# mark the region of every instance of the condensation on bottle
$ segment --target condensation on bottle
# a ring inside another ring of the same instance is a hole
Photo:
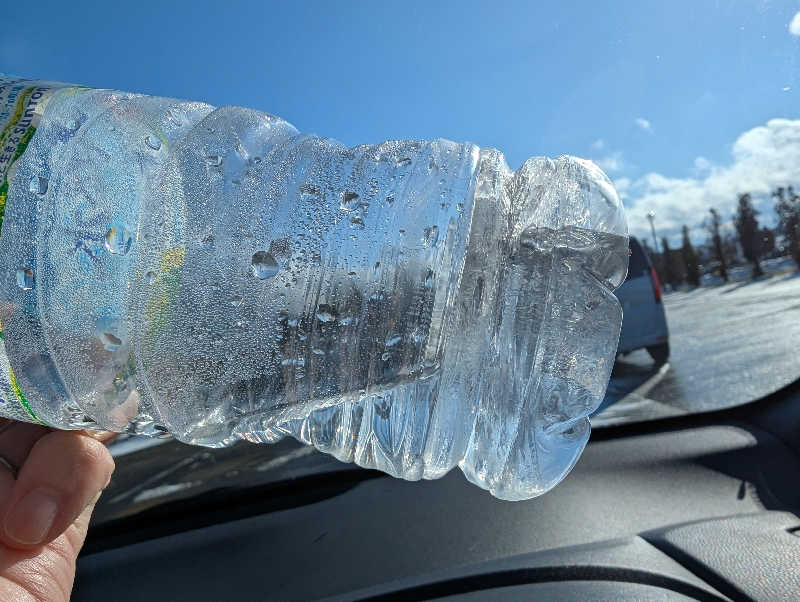
[[[532,158],[512,172],[500,151],[452,141],[391,141],[348,148],[329,138],[303,134],[282,119],[255,110],[0,77],[0,125],[17,136],[15,158],[0,157],[0,170],[7,187],[0,237],[0,317],[3,337],[0,349],[0,414],[62,428],[94,428],[157,436],[169,433],[185,443],[216,447],[242,440],[270,443],[289,435],[337,458],[406,479],[439,478],[458,464],[468,480],[506,500],[526,499],[545,493],[568,474],[589,438],[589,415],[603,399],[615,356],[622,315],[613,291],[623,281],[627,267],[627,228],[621,203],[608,179],[595,164],[574,157]]]

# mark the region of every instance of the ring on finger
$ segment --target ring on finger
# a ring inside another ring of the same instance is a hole
[[[16,480],[18,473],[18,469],[12,463],[2,456],[0,456],[0,466],[4,467],[11,473],[12,477]]]

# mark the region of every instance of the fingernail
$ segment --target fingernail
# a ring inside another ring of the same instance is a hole
[[[20,544],[31,545],[40,543],[44,540],[51,528],[58,511],[58,502],[52,494],[45,490],[34,489],[17,502],[6,517],[4,528],[7,536]]]

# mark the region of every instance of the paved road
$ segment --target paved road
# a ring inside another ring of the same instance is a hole
[[[659,371],[644,351],[638,351],[617,361],[604,405],[608,409],[594,422],[617,421],[627,416],[643,417],[716,409],[740,404],[768,394],[800,377],[800,276],[796,273],[784,273],[754,282],[740,282],[669,294],[664,299],[670,333],[671,356],[669,364]]]

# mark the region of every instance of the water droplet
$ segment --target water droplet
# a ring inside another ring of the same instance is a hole
[[[71,131],[75,131],[79,128],[79,124],[77,120],[73,119],[71,119],[66,122],[66,128]]]
[[[299,191],[303,194],[305,194],[319,198],[321,198],[324,196],[318,186],[317,186],[311,182],[305,182],[299,186]]]
[[[364,228],[364,222],[362,217],[358,215],[356,215],[351,218],[350,223],[351,221],[351,227],[358,228]]]
[[[339,324],[344,326],[348,326],[352,324],[357,324],[358,322],[357,318],[356,318],[352,316],[347,316],[339,320]]]
[[[121,339],[113,334],[108,332],[104,332],[101,338],[105,349],[109,351],[115,351],[120,347],[122,343]]]
[[[464,208],[464,204],[462,203],[457,203],[456,206],[457,211],[462,212],[463,212]]]
[[[429,269],[428,269],[426,274],[425,283],[424,281],[425,285],[426,288],[430,288],[433,286],[434,278],[435,276],[433,271]]]
[[[207,234],[201,238],[201,243],[205,245],[208,245],[213,243],[214,242],[214,238],[213,234],[209,233]]]
[[[405,167],[411,164],[412,160],[408,157],[405,157],[400,159],[395,163],[396,167]]]
[[[122,224],[113,224],[106,233],[105,238],[105,245],[108,251],[113,254],[126,255],[129,251],[133,241],[133,234]]]
[[[394,198],[392,195],[390,195],[386,197],[386,202],[391,205],[392,204],[393,204],[395,199]]]
[[[325,353],[324,351],[320,349],[314,348],[312,351],[313,354],[318,355],[325,355]]]
[[[241,304],[243,299],[242,296],[236,295],[230,299],[230,304],[235,307],[237,307]]]
[[[299,367],[303,367],[305,364],[305,360],[302,358],[293,358],[291,359],[285,359],[281,361],[281,366],[286,367],[292,366]]]
[[[376,262],[374,265],[374,271],[376,272],[380,269],[381,265],[381,263],[380,262]]]
[[[413,342],[418,344],[419,343],[425,340],[425,336],[423,332],[421,331],[415,331],[412,336],[412,338]]]
[[[387,340],[385,344],[386,347],[391,347],[395,345],[401,341],[402,340],[402,336],[396,335]]]
[[[297,327],[299,323],[299,320],[296,318],[294,318],[287,321],[287,325],[290,327]]]
[[[384,361],[387,361],[390,357],[390,356],[389,352],[385,352],[381,355],[381,359]]]
[[[336,318],[336,312],[330,305],[324,304],[320,304],[317,309],[316,316],[320,322],[326,323],[333,322]]]
[[[218,291],[222,289],[222,288],[219,282],[211,282],[209,285],[212,290]]]
[[[29,290],[33,288],[34,284],[34,271],[30,268],[19,268],[16,272],[16,280],[17,284],[21,289],[25,290]]]
[[[152,271],[148,271],[144,276],[147,283],[149,284],[153,284],[157,278],[157,276],[156,272]]]
[[[260,165],[262,162],[262,158],[259,156],[253,156],[250,160],[250,162],[254,165]]]
[[[253,254],[251,263],[255,274],[259,279],[265,279],[273,277],[278,273],[279,269],[278,263],[272,255],[265,251],[261,250]]]
[[[174,111],[170,109],[170,110],[167,111],[167,118],[175,124],[175,125],[180,126],[183,124],[182,120],[178,117]]]
[[[159,138],[151,134],[145,137],[145,142],[148,147],[156,151],[160,150],[162,144]]]
[[[357,193],[347,191],[341,192],[341,197],[340,208],[345,211],[351,211],[356,208],[359,197]]]
[[[357,273],[353,271],[347,273],[348,277],[352,279],[353,278],[357,278]]]
[[[39,176],[35,176],[30,179],[29,185],[29,191],[34,194],[43,195],[47,192],[48,186],[48,181],[46,178]]]
[[[283,258],[285,259],[291,256],[291,245],[288,238],[282,238],[271,241],[268,250],[268,252],[277,258]]]
[[[439,230],[437,225],[430,226],[432,227],[425,228],[422,241],[425,246],[435,246],[438,241]]]
[[[221,166],[222,162],[222,158],[218,155],[210,155],[206,157],[206,162],[208,166],[213,167],[217,167]]]

